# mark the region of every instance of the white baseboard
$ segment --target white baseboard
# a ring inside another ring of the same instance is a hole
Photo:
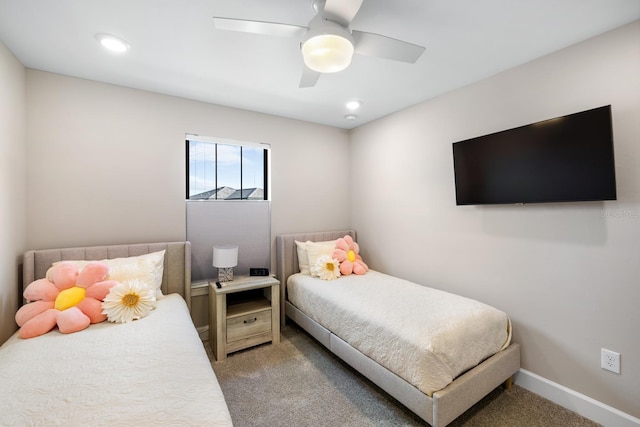
[[[601,424],[606,427],[640,427],[640,419],[632,416],[605,404],[540,376],[524,369],[520,369],[515,376],[515,384],[520,386],[587,418]]]

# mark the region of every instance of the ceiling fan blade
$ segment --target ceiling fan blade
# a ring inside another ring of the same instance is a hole
[[[338,23],[346,27],[348,27],[360,8],[364,0],[326,0],[324,7],[323,17]]]
[[[213,17],[214,25],[217,29],[244,32],[265,35],[288,37],[302,37],[308,28],[295,25],[257,21],[217,17]]]
[[[355,52],[362,55],[379,57],[399,61],[411,63],[415,63],[425,50],[425,47],[377,34],[364,32],[353,30],[352,33],[354,41]]]
[[[314,87],[317,82],[319,78],[321,73],[312,70],[305,65],[304,64],[302,75],[299,86],[301,88]]]

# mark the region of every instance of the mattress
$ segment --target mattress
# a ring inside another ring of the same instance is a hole
[[[5,426],[198,426],[231,426],[231,418],[222,393],[205,351],[191,320],[185,301],[178,294],[171,294],[158,300],[157,308],[144,318],[130,323],[120,324],[105,322],[93,325],[82,331],[66,335],[54,330],[44,335],[29,339],[21,339],[15,334],[0,349],[0,425]]]
[[[288,300],[305,314],[359,351],[412,384],[429,396],[446,386],[458,376],[509,345],[511,334],[510,320],[504,312],[478,301],[423,286],[371,270],[364,276],[343,276],[336,280],[328,281],[298,273],[289,277],[287,284]]]

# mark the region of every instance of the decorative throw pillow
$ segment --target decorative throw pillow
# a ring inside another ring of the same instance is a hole
[[[32,338],[48,332],[57,325],[60,332],[69,333],[80,331],[93,323],[98,323],[105,320],[106,316],[101,313],[101,302],[117,282],[110,280],[106,280],[109,270],[106,264],[99,262],[90,262],[80,272],[77,264],[70,262],[62,262],[51,268],[47,273],[50,279],[40,279],[33,282],[26,287],[23,296],[29,302],[20,308],[15,315],[16,322],[20,328],[18,335],[22,338]]]
[[[334,258],[330,255],[323,255],[317,259],[314,265],[311,270],[313,276],[317,276],[323,280],[334,280],[340,277],[340,273],[338,260]]]
[[[154,290],[144,281],[135,279],[122,282],[111,288],[110,292],[107,294],[102,303],[102,312],[110,322],[123,323],[129,322],[140,319],[148,315],[150,311],[156,307],[156,298]]]
[[[305,242],[295,241],[298,259],[299,271],[303,274],[311,275],[308,253],[308,248],[313,247],[320,246],[330,248],[331,252],[335,247],[335,239],[330,241],[323,241],[317,242],[307,241]]]
[[[100,260],[109,267],[109,279],[121,282],[137,279],[146,282],[151,288],[155,290],[156,299],[160,299],[163,295],[161,289],[163,274],[165,250],[137,256],[108,259]],[[92,261],[80,260],[74,260],[81,270]],[[55,266],[60,262],[52,264]],[[48,271],[46,276],[49,277]]]
[[[336,239],[336,248],[331,255],[338,260],[340,264],[340,271],[342,275],[348,275],[352,274],[360,275],[365,274],[368,270],[368,266],[363,261],[359,253],[359,245],[353,240],[351,236],[347,235],[343,238]]]
[[[310,269],[310,275],[314,277],[319,276],[317,275],[314,267],[317,261],[324,256],[328,256],[331,257],[333,252],[335,249],[335,243],[333,240],[330,244],[316,244],[312,243],[307,246],[307,252],[308,262]]]

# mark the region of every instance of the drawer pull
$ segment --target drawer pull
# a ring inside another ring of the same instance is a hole
[[[243,321],[244,325],[245,324],[253,323],[257,321],[257,317],[254,317],[254,318],[246,320]]]

